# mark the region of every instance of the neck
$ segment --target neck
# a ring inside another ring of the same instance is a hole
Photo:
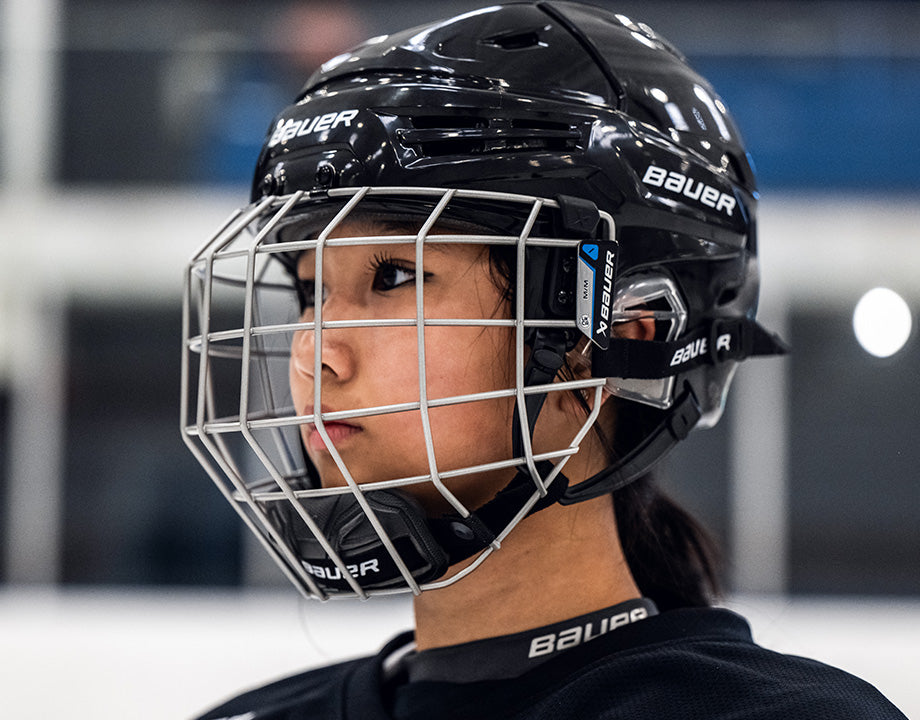
[[[611,499],[605,496],[571,506],[553,505],[523,520],[497,550],[469,575],[446,587],[420,594],[414,601],[417,646],[421,650],[452,645],[523,631],[594,611],[640,596],[626,563],[618,538]]]

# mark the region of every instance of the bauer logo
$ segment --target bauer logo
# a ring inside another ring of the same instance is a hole
[[[618,250],[617,242],[609,240],[582,241],[579,247],[576,277],[576,323],[582,333],[602,349],[608,349]]]
[[[668,171],[652,164],[646,170],[642,180],[647,186],[663,189],[724,213],[731,218],[737,200],[732,196],[688,176],[674,171]]]
[[[338,566],[314,564],[303,562],[304,569],[310,574],[317,578],[327,580],[339,580],[343,579],[343,575]],[[377,559],[370,559],[357,564],[346,565],[347,572],[353,577],[363,577],[369,574],[375,574],[380,572]]]
[[[675,352],[670,363],[670,367],[676,367],[684,364],[701,355],[705,355],[708,351],[708,343],[706,338],[698,338],[679,349]],[[723,334],[718,336],[716,343],[716,352],[731,352],[731,334]]]
[[[356,108],[305,118],[301,120],[287,119],[279,119],[274,131],[267,144],[269,148],[287,142],[293,138],[334,129],[340,126],[350,127],[352,122],[359,112]]]
[[[529,658],[541,657],[585,643],[618,628],[648,617],[648,610],[642,606],[629,611],[602,618],[599,623],[589,622],[583,625],[576,625],[558,632],[538,636],[531,639],[528,655]]]

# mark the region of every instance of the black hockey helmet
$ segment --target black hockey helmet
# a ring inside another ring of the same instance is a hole
[[[257,243],[276,243],[293,218],[333,202],[326,221],[358,198],[378,213],[436,214],[509,237],[557,237],[568,241],[554,247],[538,243],[526,248],[521,292],[528,356],[522,384],[530,387],[551,382],[568,352],[584,336],[591,347],[591,374],[619,399],[618,414],[642,413],[645,432],[621,449],[608,470],[571,487],[560,487],[551,500],[569,503],[611,492],[645,472],[693,428],[717,422],[736,363],[749,355],[783,353],[782,344],[754,321],[758,291],[755,178],[738,130],[719,96],[676,49],[646,26],[600,8],[569,2],[522,2],[493,6],[367,42],[325,63],[308,81],[297,100],[273,120],[257,164],[252,191]],[[268,548],[289,568],[307,564],[311,594],[380,587],[356,577],[348,560],[333,559],[339,584],[331,583],[295,549],[315,528],[291,536],[291,521],[262,512],[251,494],[246,502],[268,525]],[[513,428],[515,455],[525,455],[544,394],[531,393]],[[653,342],[611,337],[610,326],[643,313],[655,316],[658,328]],[[409,563],[393,572],[424,582],[437,578],[447,565],[423,551],[418,572]],[[355,492],[355,504],[373,517],[413,513]],[[497,527],[479,527],[475,511],[465,526],[483,549],[505,528],[508,512]],[[343,543],[320,541],[323,551],[333,557]],[[509,197],[541,199],[540,212],[527,202],[509,202]],[[275,483],[296,472],[268,468]],[[540,497],[547,496],[545,478],[535,478]],[[432,545],[409,529],[415,547]],[[227,464],[218,459],[213,473],[227,474]],[[394,534],[383,519],[375,534]],[[452,192],[450,198],[427,192],[433,187]],[[227,495],[244,494],[241,479]],[[529,474],[542,475],[530,457]],[[205,444],[211,456],[225,451]],[[197,436],[206,424],[199,415]]]

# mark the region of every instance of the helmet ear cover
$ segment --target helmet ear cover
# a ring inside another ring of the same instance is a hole
[[[647,472],[653,464],[663,457],[701,421],[704,413],[687,373],[697,368],[737,362],[752,356],[782,355],[788,353],[788,347],[777,335],[766,330],[747,316],[740,318],[717,318],[692,332],[672,341],[640,340],[612,337],[606,351],[592,346],[591,376],[637,379],[654,379],[684,376],[682,389],[668,409],[658,411],[660,420],[637,444],[599,473],[569,488],[560,500],[561,505],[576,503],[618,490]]]

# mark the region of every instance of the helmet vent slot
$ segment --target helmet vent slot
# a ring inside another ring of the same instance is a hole
[[[402,145],[414,148],[421,156],[434,157],[453,155],[478,155],[492,153],[505,153],[543,151],[550,152],[564,152],[576,149],[581,138],[579,130],[566,123],[529,118],[495,121],[486,118],[466,116],[416,116],[411,119],[412,129],[405,128],[397,131]]]
[[[537,46],[541,44],[538,32],[532,30],[528,31],[494,36],[483,41],[484,44],[491,45],[506,50],[517,50],[529,48]]]
[[[517,129],[531,129],[554,130],[567,133],[573,130],[572,126],[567,123],[533,118],[513,118],[511,121],[511,127]]]
[[[489,126],[489,119],[480,117],[457,115],[442,116],[438,115],[420,115],[411,117],[411,122],[414,128],[421,129],[470,129],[485,128]]]

